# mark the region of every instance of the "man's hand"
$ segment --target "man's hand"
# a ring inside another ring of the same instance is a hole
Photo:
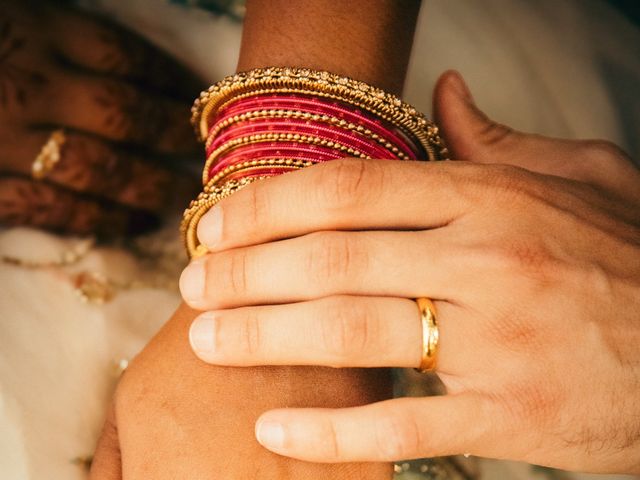
[[[449,393],[444,397],[399,399],[351,409],[280,409],[263,414],[257,422],[257,438],[273,452],[315,462],[396,460],[463,453],[525,461],[574,470],[629,473],[640,471],[640,405],[637,400],[640,371],[640,174],[619,149],[605,143],[558,140],[522,134],[491,122],[476,109],[460,77],[448,73],[437,88],[436,102],[443,131],[454,153],[470,161],[429,163],[348,159],[329,162],[252,184],[219,202],[199,223],[199,238],[212,252],[188,266],[181,279],[182,296],[192,307],[208,310],[191,325],[192,346],[202,360],[219,365],[325,365],[343,367],[418,367],[422,346],[419,316],[413,297],[434,298],[439,315],[440,343],[437,370]]]

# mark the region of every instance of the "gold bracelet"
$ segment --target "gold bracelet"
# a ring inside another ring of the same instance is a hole
[[[311,135],[294,133],[266,133],[246,136],[225,143],[211,153],[207,159],[203,168],[202,179],[203,184],[207,184],[209,180],[209,173],[212,165],[220,155],[239,147],[252,144],[266,142],[292,142],[322,146],[336,150],[348,155],[366,159],[370,159],[370,157],[359,151],[334,141]]]
[[[247,177],[237,180],[230,180],[219,186],[213,187],[207,192],[202,192],[198,195],[197,199],[192,201],[184,213],[183,219],[180,228],[181,233],[184,239],[186,248],[191,258],[195,258],[206,254],[207,248],[200,244],[197,238],[197,225],[202,216],[214,205],[224,198],[255,181],[266,178],[266,176],[260,176],[258,177]]]
[[[313,162],[306,160],[278,158],[270,159],[250,160],[235,164],[229,165],[212,177],[204,187],[204,192],[208,192],[223,180],[230,174],[236,174],[240,172],[246,173],[254,169],[271,168],[280,168],[284,169],[301,168],[311,166]]]
[[[413,107],[403,102],[396,96],[362,82],[327,72],[285,67],[269,67],[236,74],[225,78],[202,93],[192,106],[192,122],[201,141],[208,137],[208,121],[210,114],[223,108],[226,103],[250,96],[272,93],[288,93],[311,94],[344,102],[366,110],[400,128],[411,137],[417,139],[431,161],[446,158],[446,149],[439,137],[437,127]]]

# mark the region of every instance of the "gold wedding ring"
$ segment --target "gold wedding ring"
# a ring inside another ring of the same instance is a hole
[[[34,179],[39,180],[43,179],[55,166],[60,160],[62,147],[67,140],[63,129],[53,131],[45,144],[44,144],[34,162],[33,161],[31,172]]]
[[[437,324],[435,307],[432,301],[425,297],[415,298],[421,316],[422,334],[422,354],[420,366],[415,369],[421,373],[425,373],[435,369],[437,349],[439,336],[438,328]]]

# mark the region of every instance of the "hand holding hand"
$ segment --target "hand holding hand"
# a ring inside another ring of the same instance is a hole
[[[478,111],[456,73],[442,78],[435,95],[439,121],[455,157],[469,161],[435,163],[347,160],[330,162],[252,184],[220,202],[200,222],[199,238],[212,252],[186,268],[181,280],[182,295],[191,307],[207,311],[191,325],[192,347],[202,360],[221,365],[298,365],[418,367],[421,356],[421,329],[414,297],[434,298],[440,331],[437,371],[449,393],[443,397],[397,399],[349,409],[282,409],[266,412],[256,424],[257,439],[274,453],[317,462],[382,461],[470,452],[475,455],[520,460],[563,468],[599,472],[637,472],[640,468],[639,404],[636,400],[640,360],[637,347],[640,336],[640,174],[620,151],[607,143],[557,140],[522,134],[491,122]]]

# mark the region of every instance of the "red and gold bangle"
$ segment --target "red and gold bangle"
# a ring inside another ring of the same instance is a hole
[[[226,78],[212,86],[201,94],[192,107],[192,122],[201,139],[206,139],[209,129],[210,115],[224,108],[228,102],[256,95],[285,93],[292,94],[311,94],[317,97],[337,100],[360,108],[402,129],[411,137],[415,137],[427,154],[430,160],[436,160],[442,157],[444,145],[437,138],[437,128],[413,107],[403,102],[396,96],[362,82],[328,72],[286,67],[268,67],[240,73]]]
[[[181,229],[189,255],[193,257],[207,252],[197,239],[197,226],[200,219],[211,207],[223,198],[256,181],[346,156],[395,160],[445,160],[448,152],[439,136],[437,127],[416,110],[395,96],[361,82],[329,73],[304,69],[271,67],[238,74],[224,79],[201,94],[194,104],[192,121],[201,139],[206,141],[207,158],[203,171],[203,190],[185,211]]]

